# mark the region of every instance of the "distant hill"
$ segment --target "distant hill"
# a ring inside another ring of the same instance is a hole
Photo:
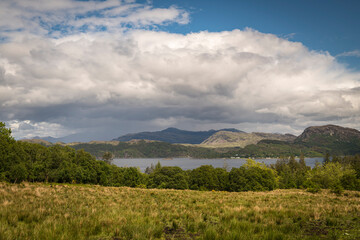
[[[19,141],[33,143],[39,144],[45,146],[49,146],[53,145],[52,143],[43,139],[38,138],[35,138],[31,139],[22,139]]]
[[[220,151],[217,151],[217,149],[213,149],[197,147],[192,145],[186,146],[179,144],[173,144],[165,142],[150,140],[133,140],[125,142],[119,141],[101,142],[99,141],[87,143],[83,143],[65,144],[68,146],[73,148],[77,150],[83,149],[98,158],[101,158],[105,152],[110,152],[117,158],[153,158],[182,157],[205,158],[218,158],[222,156]]]
[[[77,149],[83,149],[100,158],[107,151],[113,153],[115,157],[119,158],[158,157],[182,157],[207,158],[240,157],[277,157],[303,154],[308,157],[313,156],[322,156],[327,152],[338,155],[352,155],[360,153],[360,132],[354,129],[331,125],[326,126],[312,127],[307,128],[299,137],[289,134],[255,133],[245,133],[235,129],[229,129],[226,131],[218,131],[214,130],[198,132],[185,131],[173,128],[167,129],[157,132],[147,132],[143,133],[126,135],[117,139],[124,139],[128,138],[130,140],[100,141],[93,141],[86,143],[75,142],[71,143],[59,143]],[[25,139],[24,141],[50,146],[54,144],[41,139]],[[195,143],[195,145],[172,144],[163,140],[184,143],[189,142]],[[138,140],[142,138],[148,139],[156,137],[159,139],[143,140]],[[204,144],[197,144],[201,141]]]
[[[256,144],[262,140],[276,140],[290,142],[296,139],[296,136],[289,134],[267,133],[256,132],[252,133],[238,132],[220,131],[215,133],[208,138],[202,142],[200,146],[207,147],[244,147],[251,144]]]
[[[76,135],[77,134],[72,134],[67,136],[56,138],[50,136],[42,137],[37,136],[32,139],[37,139],[46,141],[52,143],[57,143],[61,142],[64,143],[68,143],[76,141],[80,141],[79,140]]]
[[[41,140],[52,143],[58,142],[58,139],[50,136],[45,137],[41,137],[37,136],[32,139],[30,140]],[[26,140],[28,140],[27,138]]]
[[[128,141],[136,139],[153,140],[165,142],[170,143],[178,143],[195,144],[199,144],[201,143],[215,133],[220,131],[233,132],[243,132],[236,129],[208,130],[210,131],[190,131],[182,130],[175,128],[168,128],[162,131],[150,132],[144,132],[129,134],[114,139],[112,140],[119,141]]]
[[[242,148],[240,148],[234,151],[230,150],[229,152],[224,154],[225,156],[254,157],[276,157],[294,155],[298,156],[302,153],[306,156],[322,156],[327,152],[333,155],[351,155],[360,154],[360,133],[357,129],[346,128],[334,125],[326,125],[324,126],[315,126],[306,128],[303,133],[292,141],[290,139],[295,137],[290,135],[289,141],[279,140],[264,139],[255,144],[250,144]],[[249,140],[256,140],[256,136]]]
[[[359,131],[355,129],[349,128],[333,125],[326,125],[322,126],[314,126],[306,128],[302,134],[295,140],[305,142],[310,142],[314,140],[315,137],[318,141],[319,140],[321,139],[323,143],[328,143],[330,139],[335,139],[338,141],[346,142],[347,141],[351,141],[354,139],[360,139],[360,131]],[[327,138],[324,139],[325,135]],[[328,137],[332,137],[333,138],[328,138]]]
[[[358,130],[334,125],[326,125],[324,126],[315,126],[306,128],[300,136],[295,139],[295,143],[304,145],[311,148],[316,149],[322,149],[322,151],[327,151],[330,153],[341,155],[352,154],[360,153],[360,133]]]
[[[95,140],[108,140],[112,137],[108,137],[104,136],[100,133],[95,130],[91,131],[76,133],[60,137],[42,136],[37,136],[32,138],[35,139],[41,139],[52,143],[56,143],[60,142],[64,143],[83,142],[87,142]]]

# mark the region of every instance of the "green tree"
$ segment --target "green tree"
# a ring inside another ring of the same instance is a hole
[[[306,169],[307,168],[306,165],[305,158],[303,153],[301,153],[300,156],[299,163],[301,168]]]
[[[149,174],[148,175],[154,172],[155,168],[152,162],[150,167],[146,167],[145,172],[145,174]]]
[[[139,186],[143,184],[144,184],[144,179],[143,175],[138,168],[132,167],[127,167],[129,168],[125,168],[123,178],[123,184],[124,186],[135,187]]]
[[[295,172],[298,168],[299,170],[299,164],[295,159],[294,155],[290,156],[290,158],[288,164],[292,171]]]
[[[154,172],[153,173],[149,175],[149,187],[154,188],[161,188],[180,189],[188,189],[189,187],[188,182],[188,178],[185,172],[179,167],[162,167],[160,168],[156,168]]]
[[[10,174],[9,178],[11,179],[9,180],[15,183],[19,183],[26,180],[28,176],[28,172],[26,168],[24,163],[18,163],[20,164],[13,165],[10,170],[9,174]]]
[[[11,164],[13,164],[14,163],[11,155],[14,155],[15,153],[13,149],[13,144],[14,146],[15,141],[11,136],[11,130],[7,128],[6,129],[5,123],[1,122],[0,123],[0,172],[2,173],[2,177],[3,179],[7,179],[8,171],[10,170]]]
[[[12,136],[11,135],[11,130],[10,128],[6,128],[6,127],[5,123],[1,122],[0,123],[0,141],[13,142],[14,142],[14,140]]]
[[[351,167],[342,165],[338,162],[328,162],[327,164],[323,165],[318,165],[314,167],[311,171],[308,171],[307,176],[307,183],[311,182],[316,184],[323,188],[327,189],[336,187],[341,185],[342,178],[344,182],[348,182],[349,177],[350,178],[356,178],[356,172]]]
[[[330,156],[329,152],[326,152],[325,157],[324,155],[323,163],[326,164],[330,162]]]
[[[114,155],[111,153],[107,151],[107,152],[104,153],[102,157],[102,160],[107,163],[110,164],[111,164],[114,158]]]
[[[210,165],[204,165],[192,170],[190,174],[190,179],[189,181],[190,185],[190,189],[199,190],[218,190],[220,185],[214,167]]]
[[[276,172],[265,165],[266,164],[258,163],[252,159],[248,159],[246,164],[245,164],[239,168],[234,168],[230,171],[229,178],[229,191],[261,191],[272,190],[276,188],[278,183],[277,184]]]

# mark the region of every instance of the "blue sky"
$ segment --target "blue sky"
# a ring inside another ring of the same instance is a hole
[[[264,1],[186,1],[136,1],[107,0],[103,1],[47,0],[1,0],[0,5],[0,121],[5,121],[17,139],[38,136],[62,137],[68,135],[75,141],[108,140],[130,132],[151,131],[172,127],[190,130],[203,130],[227,128],[235,128],[249,132],[256,131],[300,134],[305,127],[317,125],[334,124],[360,129],[360,33],[358,26],[360,19],[358,1]]]
[[[360,1],[354,0],[347,0],[343,1],[333,0],[310,0],[296,1],[274,0],[237,1],[233,0],[215,1],[198,0],[196,1],[171,1],[157,0],[152,3],[158,7],[167,7],[175,4],[191,12],[191,20],[189,24],[183,25],[176,25],[174,24],[169,27],[164,27],[167,31],[174,32],[185,33],[203,31],[220,31],[238,29],[242,29],[249,27],[264,33],[272,33],[282,37],[287,37],[291,40],[301,42],[311,50],[324,51],[328,51],[331,55],[336,56],[346,52],[350,52],[360,50],[360,29],[358,26],[360,23]],[[338,61],[348,64],[352,68],[360,70],[360,52],[358,56],[342,57],[338,57]]]

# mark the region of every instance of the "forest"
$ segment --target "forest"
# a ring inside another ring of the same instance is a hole
[[[11,136],[11,130],[7,128],[4,123],[0,123],[0,181],[19,183],[24,181],[31,182],[65,183],[94,184],[106,186],[123,186],[145,188],[178,189],[206,190],[239,192],[240,191],[268,191],[276,189],[288,189],[292,188],[305,189],[311,192],[318,192],[322,189],[329,189],[336,193],[341,194],[343,190],[360,190],[360,155],[338,157],[327,154],[324,157],[324,162],[312,168],[306,166],[303,154],[297,162],[294,156],[284,157],[278,160],[276,164],[269,166],[256,162],[250,159],[241,168],[233,168],[229,171],[224,168],[216,168],[207,165],[191,170],[185,171],[178,167],[164,167],[159,164],[155,166],[149,166],[144,173],[134,167],[118,167],[107,161],[98,160],[89,153],[81,149],[76,150],[67,146],[55,145],[48,147],[32,143],[17,141]]]

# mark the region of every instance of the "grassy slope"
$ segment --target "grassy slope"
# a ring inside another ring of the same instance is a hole
[[[100,144],[83,143],[70,146],[76,149],[83,149],[88,152],[97,157],[102,157],[104,152],[108,151],[114,154],[118,158],[128,157],[131,158],[139,158],[143,157],[147,158],[158,157],[175,157],[186,156],[208,158],[214,158],[222,156],[216,151],[211,149],[189,146],[185,146],[178,144],[172,144],[163,142],[151,141],[140,140],[135,142],[118,142],[118,145],[99,143]]]
[[[342,196],[337,196],[326,191],[319,194],[313,194],[300,190],[278,190],[270,192],[248,192],[242,193],[136,189],[126,188],[117,188],[83,185],[69,185],[23,184],[17,185],[0,183],[0,239],[185,239],[330,239],[358,239],[360,235],[360,197],[359,192],[347,192]]]
[[[339,137],[319,134],[314,134],[306,139],[306,141],[300,142],[302,141],[297,142],[300,144],[307,147],[315,149],[317,151],[324,153],[328,152],[332,154],[341,155],[354,155],[360,152],[360,142],[359,138],[351,137],[345,140],[340,140]]]
[[[308,157],[320,157],[324,155],[309,147],[304,146],[300,144],[286,142],[274,140],[261,140],[258,144],[254,145],[249,145],[244,148],[237,150],[238,156],[255,157],[277,157],[294,155],[299,157],[301,153]],[[231,153],[233,156],[234,154],[232,151]]]
[[[270,140],[287,141],[291,141],[295,140],[295,136],[279,134],[265,133],[253,133],[237,132],[219,131],[208,138],[197,146],[204,147],[220,148],[229,147],[239,147],[243,148],[251,144],[256,144],[260,141],[265,139]]]

